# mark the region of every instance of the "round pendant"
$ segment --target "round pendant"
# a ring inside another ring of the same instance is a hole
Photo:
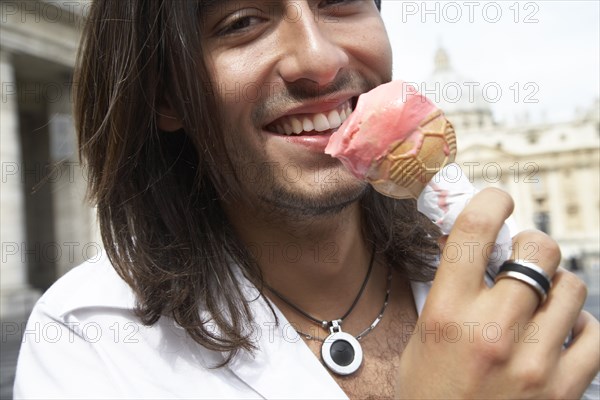
[[[324,341],[321,350],[321,356],[327,367],[338,375],[348,375],[357,371],[362,364],[363,354],[360,343],[351,335],[341,331],[330,334]]]

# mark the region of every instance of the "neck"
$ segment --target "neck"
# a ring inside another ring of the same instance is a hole
[[[372,246],[365,242],[362,232],[360,205],[356,202],[334,215],[307,218],[304,222],[296,218],[277,218],[267,217],[263,218],[255,213],[243,212],[243,207],[228,207],[228,215],[237,233],[243,242],[256,257],[267,285],[284,295],[298,307],[317,318],[328,320],[339,318],[347,309],[358,292],[367,273],[372,250]]]

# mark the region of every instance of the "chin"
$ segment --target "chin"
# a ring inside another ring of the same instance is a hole
[[[346,180],[335,183],[330,183],[324,182],[317,185],[313,184],[309,185],[310,189],[275,184],[266,191],[259,195],[259,199],[269,213],[298,217],[309,217],[328,216],[338,214],[361,199],[367,190],[369,184],[353,178],[350,180]]]

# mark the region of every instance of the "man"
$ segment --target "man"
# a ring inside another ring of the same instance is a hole
[[[528,258],[553,277],[553,287],[542,305],[532,288],[514,280],[501,280],[493,289],[484,288],[485,244],[493,242],[502,223],[512,213],[512,199],[498,190],[484,190],[469,203],[448,239],[466,256],[441,254],[438,272],[423,308],[426,287],[438,258],[437,231],[416,211],[414,202],[385,199],[351,176],[339,163],[322,153],[329,137],[351,110],[358,95],[391,79],[391,51],[375,2],[361,0],[149,1],[96,1],[90,13],[78,67],[76,113],[82,155],[88,163],[91,196],[95,199],[108,259],[76,268],[53,286],[34,308],[28,329],[39,329],[43,340],[23,343],[15,387],[16,397],[364,398],[533,397],[579,397],[599,368],[598,324],[588,313],[579,313],[586,294],[583,284],[566,271],[556,270],[561,256],[554,242],[540,232],[524,232],[515,237],[513,258]],[[574,339],[566,350],[562,344],[572,329]],[[345,340],[324,340],[330,334]]]

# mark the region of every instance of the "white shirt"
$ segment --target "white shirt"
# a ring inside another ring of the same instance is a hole
[[[148,327],[141,324],[133,312],[135,303],[134,292],[117,274],[105,257],[96,262],[87,262],[75,268],[58,280],[41,298],[32,311],[23,339],[18,362],[14,390],[15,398],[208,398],[244,399],[248,398],[297,399],[347,399],[346,395],[279,310],[275,307],[280,323],[276,326],[274,316],[261,297],[250,304],[255,316],[254,333],[259,349],[253,353],[242,351],[224,368],[213,368],[225,359],[221,353],[207,350],[188,337],[185,331],[170,318],[162,317],[155,325]],[[419,313],[424,302],[429,284],[413,283],[413,292]],[[256,288],[248,286],[248,290],[256,292]]]

